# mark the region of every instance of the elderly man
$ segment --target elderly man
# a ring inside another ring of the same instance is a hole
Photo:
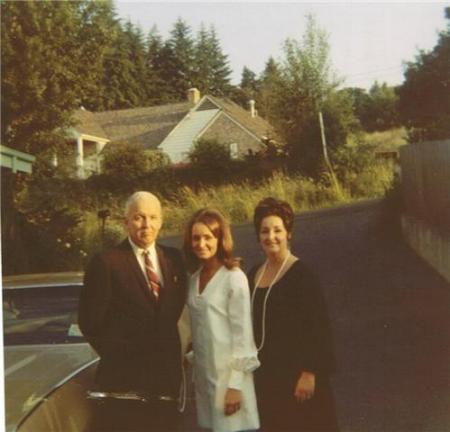
[[[150,402],[146,403],[109,398],[99,405],[93,430],[116,431],[176,431],[179,420],[176,401],[179,395],[182,374],[180,341],[177,324],[184,305],[186,288],[186,274],[180,252],[175,249],[155,244],[162,224],[161,204],[157,197],[148,192],[136,192],[128,200],[125,207],[125,226],[129,236],[121,244],[94,257],[87,268],[79,308],[79,323],[81,331],[100,357],[96,378],[98,390],[111,393],[136,393],[145,395]]]

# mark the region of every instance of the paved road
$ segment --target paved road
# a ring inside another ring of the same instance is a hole
[[[333,380],[341,432],[450,432],[450,286],[403,243],[393,223],[385,217],[379,200],[337,209],[305,213],[296,218],[292,248],[295,254],[312,266],[319,274],[332,319],[338,365],[338,371]],[[262,259],[252,227],[247,225],[233,228],[237,253],[244,258],[246,269]],[[179,244],[177,239],[168,239],[166,243]]]

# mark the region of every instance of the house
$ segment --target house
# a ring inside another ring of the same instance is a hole
[[[232,158],[241,158],[250,152],[256,153],[264,147],[264,139],[276,137],[273,129],[269,123],[257,115],[253,101],[251,101],[249,112],[230,100],[206,95],[202,97],[197,89],[190,89],[187,93],[187,101],[164,105],[93,113],[82,109],[75,113],[76,125],[71,132],[76,142],[76,160],[78,177],[85,177],[92,173],[100,171],[100,162],[104,148],[120,141],[140,145],[144,148],[165,152],[173,164],[180,164],[189,162],[188,154],[199,139],[214,139],[229,147]]]

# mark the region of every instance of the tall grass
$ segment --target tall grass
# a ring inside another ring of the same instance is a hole
[[[203,207],[213,207],[219,209],[234,225],[252,221],[255,206],[262,199],[268,196],[273,196],[288,201],[293,207],[295,212],[311,209],[315,209],[330,206],[339,202],[348,201],[348,195],[344,198],[334,188],[315,183],[310,179],[299,176],[290,177],[282,173],[276,173],[270,178],[257,185],[246,182],[221,186],[214,188],[204,188],[196,192],[187,187],[182,188],[172,200],[164,202],[164,234],[171,234],[181,232],[187,221],[196,210]]]

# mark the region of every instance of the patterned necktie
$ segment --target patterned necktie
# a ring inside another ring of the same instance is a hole
[[[148,280],[149,287],[157,300],[159,296],[159,292],[161,285],[160,280],[151,261],[149,252],[144,250],[144,257],[145,269]]]

